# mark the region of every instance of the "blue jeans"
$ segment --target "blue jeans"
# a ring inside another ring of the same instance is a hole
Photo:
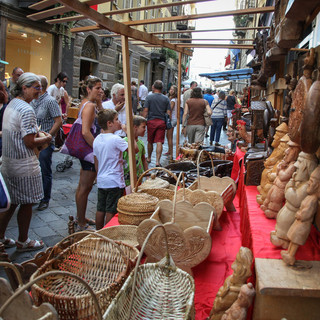
[[[51,197],[52,181],[52,167],[51,169],[52,161],[52,154],[54,150],[54,145],[50,144],[48,147],[40,152],[39,159],[42,175],[43,188],[44,192],[44,198],[41,200],[48,203]]]
[[[215,141],[215,142],[219,142],[221,133],[221,130],[224,122],[224,118],[212,118],[213,124],[211,127],[210,136],[210,142]],[[215,140],[214,138],[215,135]]]

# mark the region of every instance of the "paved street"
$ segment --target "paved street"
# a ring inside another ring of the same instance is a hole
[[[80,164],[78,160],[74,158],[72,167],[62,172],[56,172],[56,165],[65,159],[66,156],[56,151],[53,155],[53,183],[52,198],[49,205],[49,208],[43,211],[37,211],[37,205],[34,206],[33,215],[30,228],[29,237],[32,239],[42,239],[46,246],[53,246],[64,237],[68,235],[68,221],[70,215],[76,216],[75,193],[78,182],[80,169]],[[11,248],[6,250],[12,262],[21,262],[32,258],[36,252],[32,252],[20,253],[16,252],[15,248]],[[88,198],[87,216],[91,218],[95,218],[97,195],[97,188],[95,184]],[[7,229],[6,236],[17,240],[18,232],[16,214],[11,220]],[[228,143],[225,132],[222,132],[220,143],[224,145]],[[150,168],[155,166],[155,150],[152,156],[152,161],[149,166]],[[168,160],[162,155],[161,162],[163,166],[168,165]],[[163,149],[163,153],[168,152],[168,146],[165,142]],[[185,137],[180,137],[180,143],[183,143]],[[147,147],[146,135],[143,139]],[[0,276],[4,276],[1,269]],[[209,144],[208,138],[204,141]],[[174,139],[174,147],[175,145],[175,137]],[[174,153],[175,155],[175,146]]]

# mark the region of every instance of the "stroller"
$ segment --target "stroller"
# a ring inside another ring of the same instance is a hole
[[[72,124],[63,124],[62,128],[56,138],[56,146],[57,146],[61,147],[63,144],[69,133],[72,126]],[[73,164],[72,156],[68,155],[66,155],[64,161],[58,163],[56,167],[56,171],[61,172],[68,168],[71,168]]]

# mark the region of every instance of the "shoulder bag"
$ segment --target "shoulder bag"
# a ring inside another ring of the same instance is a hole
[[[94,163],[93,148],[87,143],[82,134],[82,121],[81,116],[83,109],[87,102],[82,106],[82,107],[76,120],[73,124],[67,137],[64,144],[61,149],[61,153],[70,155],[79,159]],[[91,127],[90,131],[94,136],[94,131]]]

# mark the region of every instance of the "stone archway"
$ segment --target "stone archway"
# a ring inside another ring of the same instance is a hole
[[[98,45],[96,39],[91,35],[89,35],[85,40],[82,47],[80,61],[80,81],[85,79],[86,76],[91,75],[97,75],[98,73],[98,63],[99,65],[98,56]]]

